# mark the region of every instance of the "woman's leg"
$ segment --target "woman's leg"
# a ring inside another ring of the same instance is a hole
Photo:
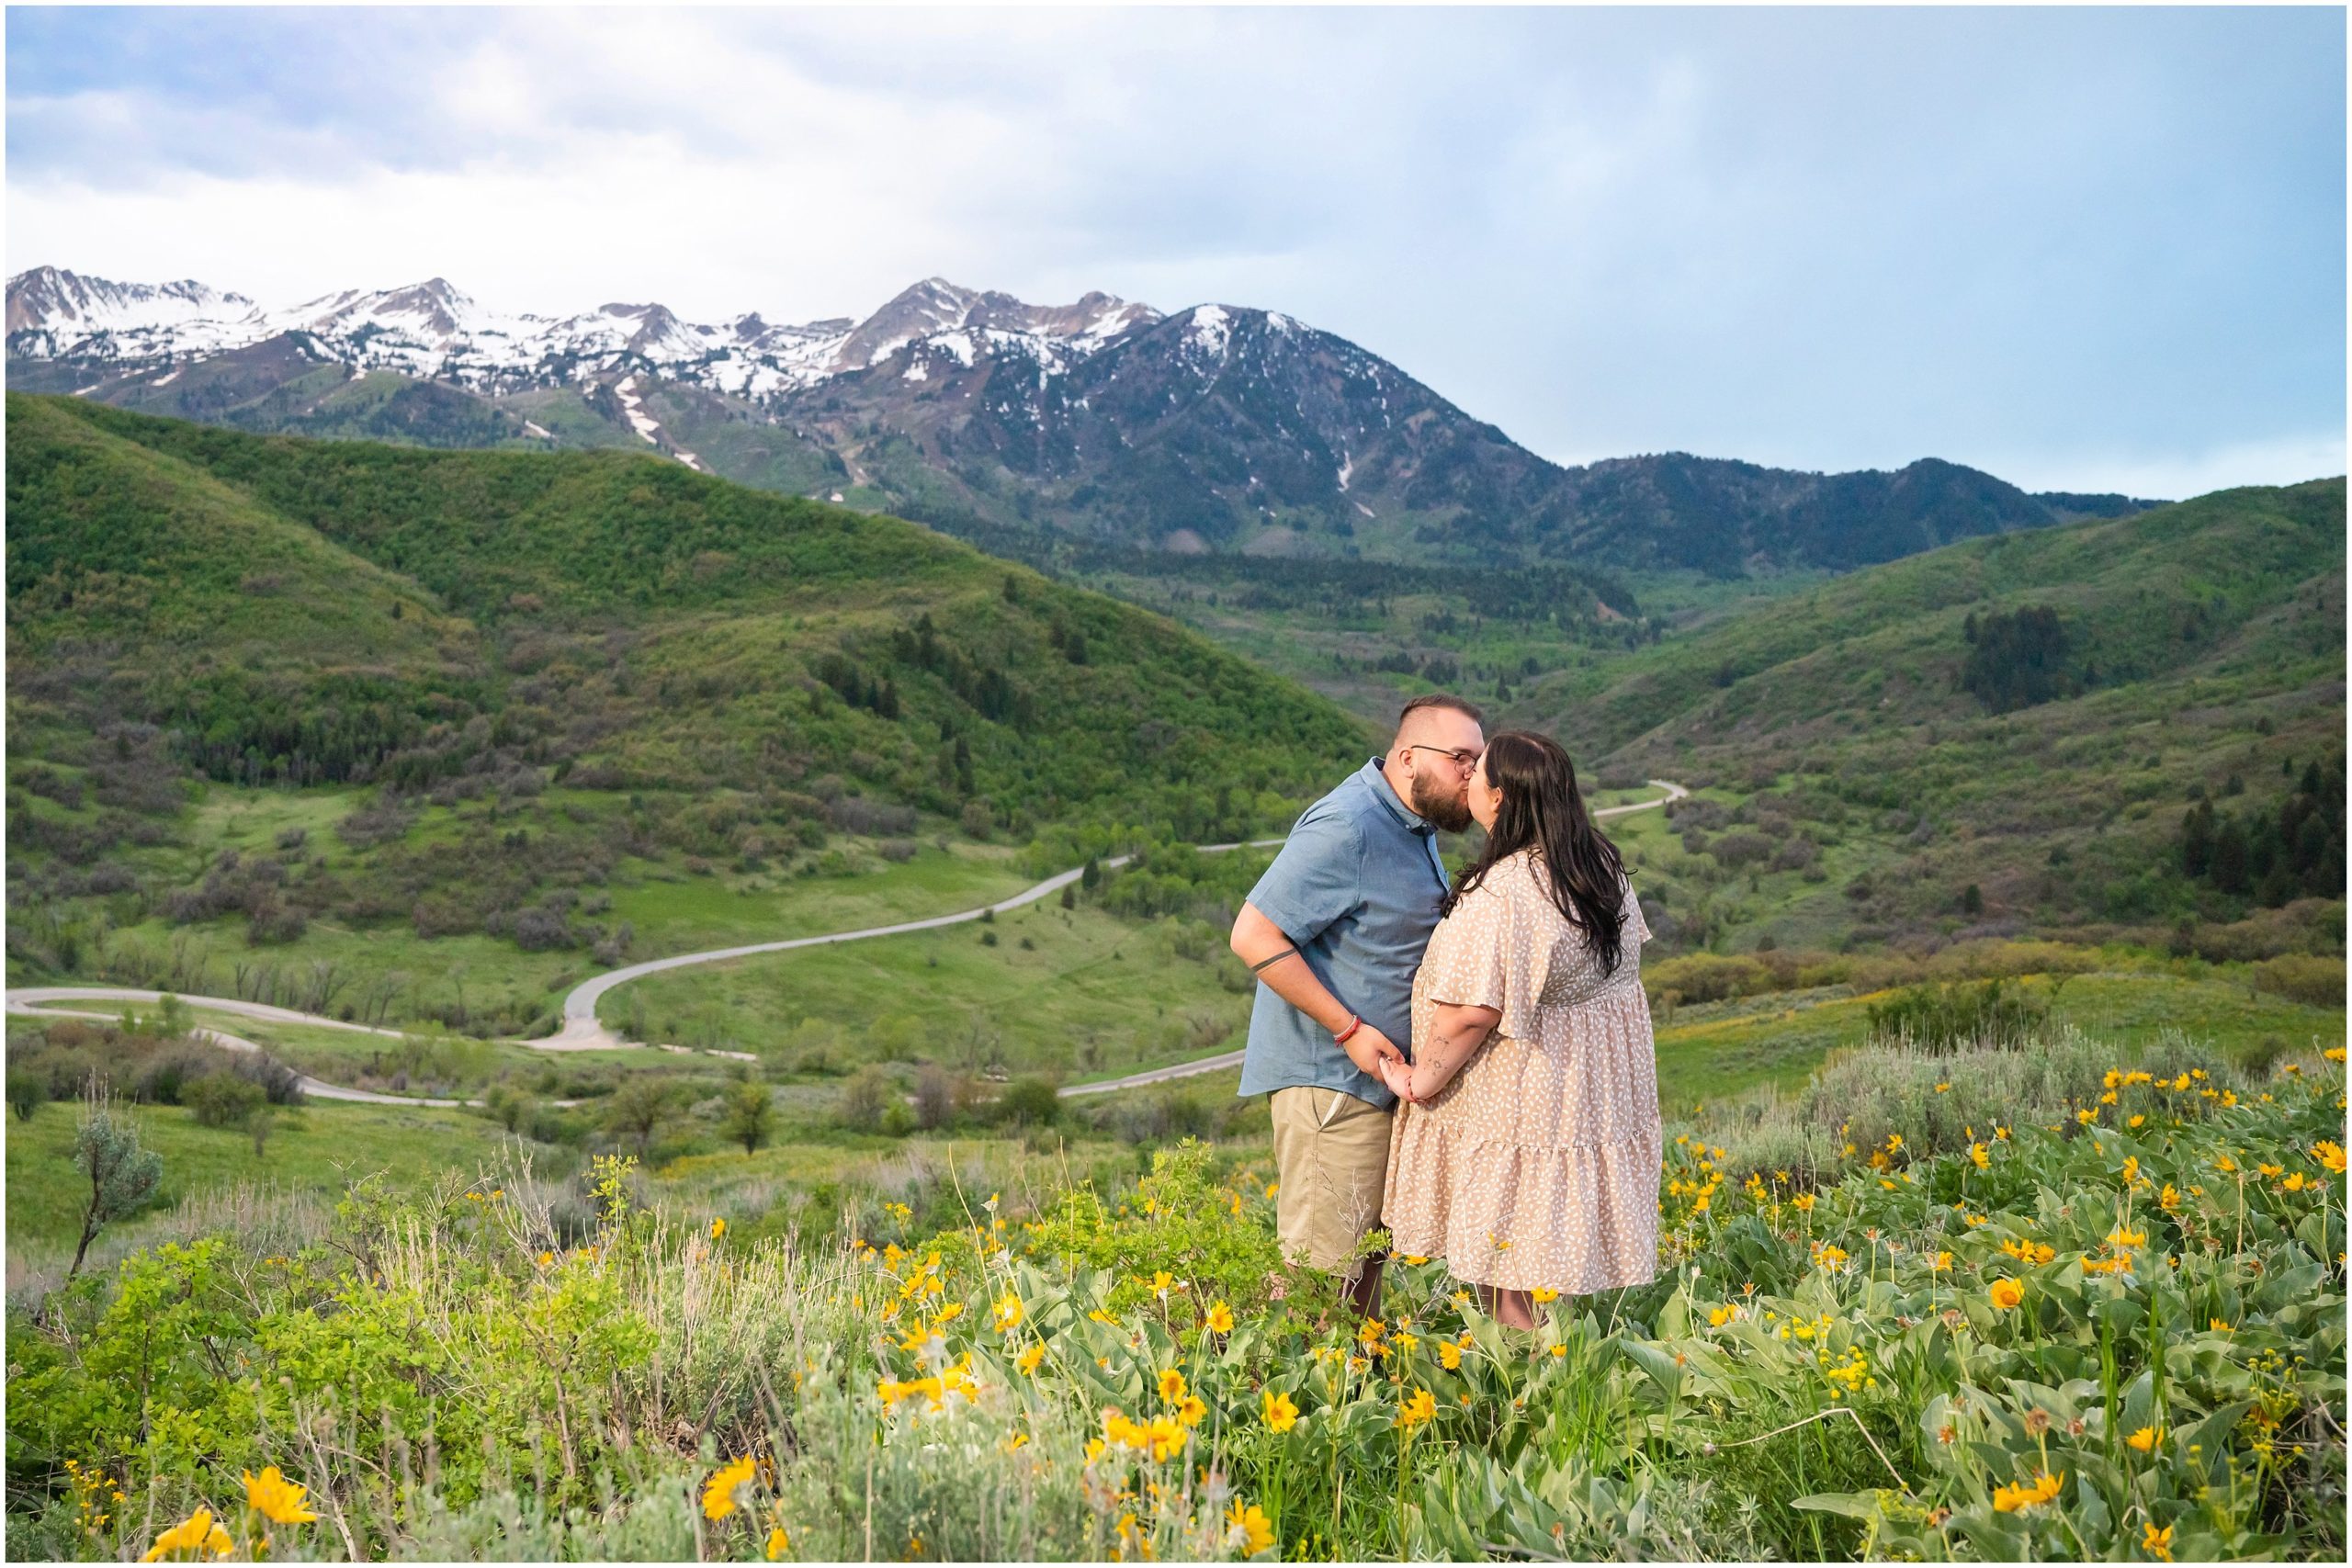
[[[1527,1292],[1480,1285],[1476,1287],[1480,1306],[1504,1326],[1521,1329],[1532,1329],[1535,1325],[1531,1294]]]

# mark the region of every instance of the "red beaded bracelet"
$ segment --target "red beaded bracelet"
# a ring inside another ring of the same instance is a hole
[[[1335,1043],[1343,1044],[1361,1028],[1363,1021],[1360,1015],[1351,1014],[1349,1025],[1334,1036]]]

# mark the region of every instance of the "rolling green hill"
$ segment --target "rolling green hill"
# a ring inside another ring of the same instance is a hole
[[[1716,846],[1681,861],[1681,912],[1757,941],[1863,940],[1905,931],[2232,921],[2260,904],[2188,878],[2177,846],[2183,815],[2199,795],[2257,813],[2278,810],[2314,762],[2334,781],[2334,923],[2341,929],[2346,486],[2338,478],[2290,487],[2234,489],[2135,515],[1975,540],[1837,578],[1623,656],[1587,660],[1533,683],[1507,711],[1560,734],[1577,752],[1618,772],[1659,772],[1717,790],[1676,814],[1689,843]],[[2294,890],[2307,896],[2330,884],[2324,866]]]
[[[176,727],[192,762],[216,778],[425,782],[512,752],[540,765],[603,770],[628,787],[775,785],[830,770],[880,798],[949,812],[982,797],[1002,813],[1250,825],[1262,819],[1258,795],[1302,792],[1357,747],[1356,726],[1328,705],[1152,616],[1002,564],[913,525],[749,490],[638,456],[450,453],[259,437],[56,400],[9,399],[12,649],[38,678],[86,641],[109,641],[109,682],[146,722]]]
[[[911,524],[737,487],[642,455],[448,452],[252,435],[54,398],[8,398],[11,978],[71,973],[121,931],[243,938],[262,960],[359,962],[388,943],[488,942],[465,956],[513,1023],[536,1016],[540,988],[595,955],[670,951],[659,908],[698,934],[759,927],[816,889],[871,882],[853,904],[902,915],[964,907],[1026,879],[1013,845],[1048,829],[1039,857],[1159,834],[1209,840],[1276,828],[1365,750],[1363,727],[1327,702],[1154,615],[991,558]],[[711,889],[677,899],[605,884],[636,876]]]

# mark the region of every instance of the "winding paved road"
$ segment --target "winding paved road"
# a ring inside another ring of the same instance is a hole
[[[752,955],[933,930],[979,919],[986,914],[1009,912],[1058,892],[1082,876],[1083,867],[1058,874],[1000,902],[956,913],[888,925],[674,955],[614,969],[576,986],[564,998],[562,1029],[549,1038],[512,1042],[534,1049],[556,1052],[638,1047],[607,1031],[596,1015],[596,1002],[605,992],[645,975]],[[157,991],[110,987],[45,987],[7,990],[6,1011],[30,1015],[105,1018],[108,1015],[40,1006],[44,1002],[119,1000],[153,1003],[161,999]],[[1066,1086],[1059,1092],[1066,1097],[1099,1094],[1238,1066],[1245,1053],[1237,1051],[1106,1080]],[[186,996],[181,998],[193,1007],[281,1021],[399,1038],[401,1032],[239,999]],[[334,1086],[304,1077],[304,1091],[322,1099],[374,1103],[450,1106],[473,1102],[382,1094]],[[1666,792],[1657,798],[1597,809],[1595,818],[1609,818],[1661,807],[1690,794],[1680,784],[1653,779],[1648,784]],[[199,1033],[234,1050],[259,1050],[255,1043],[205,1028]],[[1204,853],[1280,844],[1283,840],[1274,839],[1198,846]],[[1125,854],[1102,862],[1107,870],[1124,866],[1134,857]],[[712,1052],[740,1059],[752,1059],[745,1053]]]

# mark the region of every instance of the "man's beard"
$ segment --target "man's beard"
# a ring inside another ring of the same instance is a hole
[[[1473,817],[1468,806],[1466,781],[1450,793],[1441,793],[1442,789],[1429,774],[1416,774],[1413,780],[1410,803],[1417,814],[1446,832],[1461,832],[1471,827]]]

